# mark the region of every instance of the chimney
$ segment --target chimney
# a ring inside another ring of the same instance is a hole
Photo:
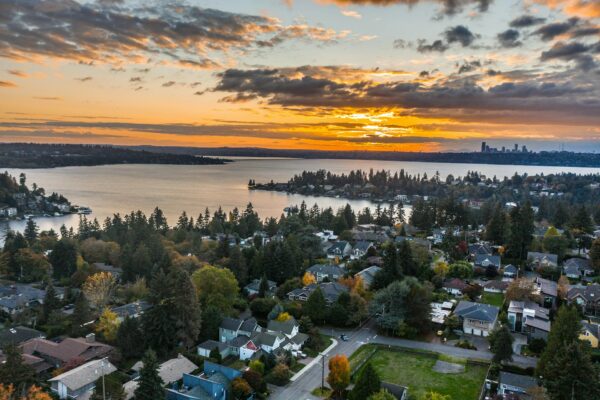
[[[85,336],[85,338],[87,343],[94,343],[96,342],[95,335],[94,333],[91,333]]]

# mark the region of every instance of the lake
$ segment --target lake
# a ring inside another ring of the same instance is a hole
[[[384,169],[392,171],[403,169],[410,174],[427,173],[430,177],[438,171],[444,179],[449,173],[459,177],[470,171],[478,171],[486,175],[499,177],[512,176],[515,172],[533,174],[542,173],[546,174],[562,172],[589,173],[600,173],[600,169],[585,168],[471,164],[452,164],[361,160],[236,158],[234,162],[224,165],[204,165],[192,166],[170,165],[118,165],[87,167],[70,167],[51,169],[7,169],[9,173],[16,177],[23,171],[27,176],[27,185],[34,183],[45,188],[47,193],[57,192],[63,194],[74,204],[91,207],[93,212],[88,218],[98,218],[100,222],[117,212],[122,214],[139,209],[149,214],[157,205],[163,210],[169,222],[173,225],[183,210],[195,218],[207,207],[213,212],[220,205],[225,211],[236,207],[243,209],[250,201],[262,219],[269,216],[279,217],[288,205],[299,205],[304,199],[310,208],[315,202],[320,206],[337,208],[349,203],[356,209],[372,205],[369,201],[336,199],[327,197],[312,197],[265,191],[251,191],[246,188],[250,178],[258,182],[285,182],[295,174],[308,170],[326,169],[334,173],[344,173],[357,169]],[[70,215],[56,218],[35,218],[42,230],[52,229],[58,230],[62,224],[77,227],[79,216]],[[23,230],[25,221],[0,222],[0,242],[8,229]]]

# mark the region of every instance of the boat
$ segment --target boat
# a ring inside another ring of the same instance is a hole
[[[82,206],[78,208],[78,214],[87,215],[92,213],[92,212],[91,208]]]

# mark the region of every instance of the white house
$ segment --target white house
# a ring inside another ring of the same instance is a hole
[[[91,361],[48,380],[50,382],[52,391],[56,393],[60,399],[69,399],[88,398],[92,391],[94,390],[96,381],[101,377],[115,372],[118,369],[106,359]]]

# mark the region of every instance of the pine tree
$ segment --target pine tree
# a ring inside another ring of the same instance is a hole
[[[406,276],[416,276],[418,272],[418,266],[413,256],[412,249],[409,242],[405,240],[401,244],[399,250],[399,265],[401,273]]]
[[[19,391],[26,388],[35,382],[35,372],[33,368],[23,362],[22,353],[20,348],[14,345],[9,345],[3,349],[5,359],[4,363],[0,363],[0,384],[13,384]]]
[[[27,240],[30,244],[32,244],[36,241],[38,237],[39,229],[37,225],[33,219],[28,219],[25,230],[24,231],[24,235]]]
[[[163,386],[164,383],[158,374],[158,367],[159,367],[156,354],[153,350],[147,350],[142,360],[143,366],[140,372],[139,384],[134,393],[134,400],[152,400],[161,399],[165,397]]]
[[[42,314],[40,318],[40,323],[45,324],[48,320],[49,317],[52,312],[60,307],[60,301],[56,295],[56,291],[52,283],[51,279],[48,279],[48,284],[46,288],[46,291],[42,308]]]
[[[369,361],[364,367],[359,374],[354,387],[348,396],[349,400],[361,400],[366,399],[373,394],[378,392],[381,388],[381,382],[379,377],[376,371]]]
[[[553,371],[552,366],[553,360],[561,353],[565,352],[567,347],[576,342],[580,334],[581,327],[579,313],[575,307],[562,306],[559,310],[555,319],[552,325],[552,329],[549,335],[546,347],[540,358],[537,367],[539,376],[548,377],[559,374],[563,371]]]
[[[83,325],[93,319],[91,315],[89,303],[87,299],[83,293],[80,293],[76,301],[73,313],[71,319],[71,331],[72,335],[77,336],[82,335],[85,330]]]
[[[501,363],[505,361],[512,361],[513,351],[512,344],[514,340],[507,326],[505,325],[491,332],[489,340],[491,346],[491,350],[494,355],[493,358],[493,362],[497,363]]]
[[[138,318],[128,318],[127,317],[123,321],[119,326],[117,331],[116,344],[120,350],[123,357],[127,359],[137,358],[142,354],[144,347],[144,341],[140,339],[144,337]]]
[[[264,298],[268,292],[269,290],[269,286],[267,278],[263,275],[260,282],[259,286],[258,295],[259,298]]]
[[[123,386],[120,380],[118,375],[113,373],[108,375],[104,376],[104,383],[102,377],[96,381],[95,387],[90,400],[124,400],[126,396]]]
[[[308,299],[303,308],[304,313],[315,323],[323,324],[327,316],[327,304],[323,293],[318,286],[310,295]]]

